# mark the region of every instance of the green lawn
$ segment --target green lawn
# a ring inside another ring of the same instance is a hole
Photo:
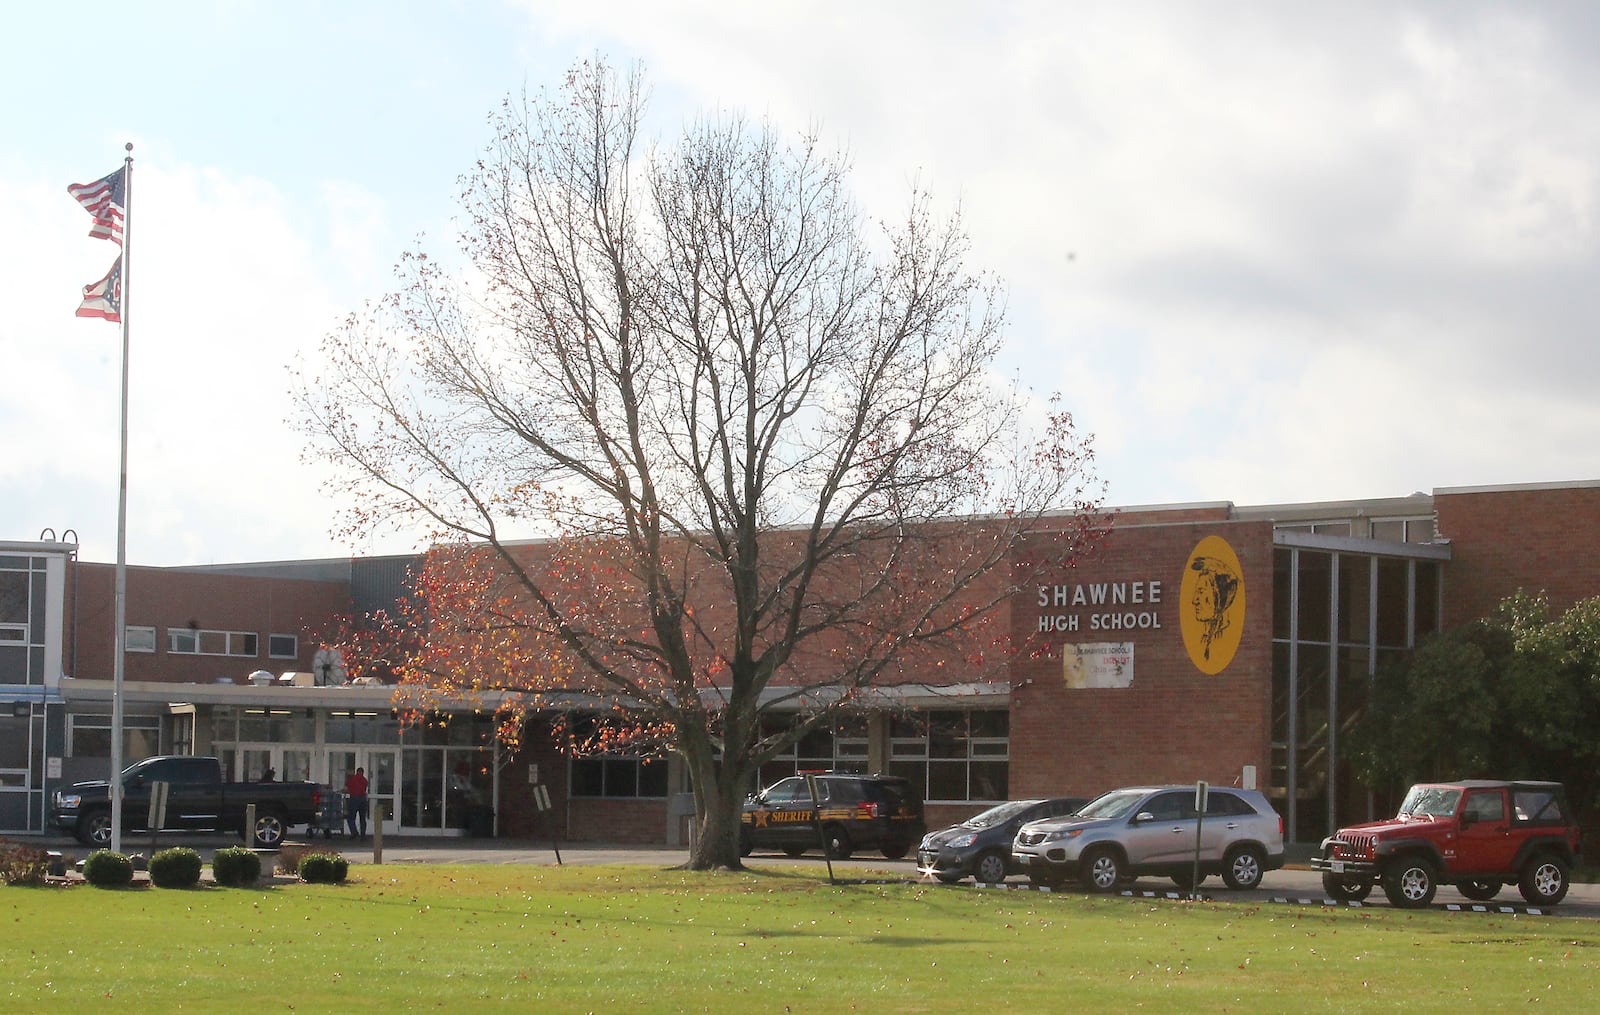
[[[354,866],[347,885],[192,890],[0,887],[0,1011],[411,1011],[423,1010],[804,1012],[1123,1011],[1190,1012],[1592,1010],[1600,990],[1600,923],[1570,918],[1185,902],[915,885],[828,885],[816,867],[711,875],[632,867],[429,866]]]

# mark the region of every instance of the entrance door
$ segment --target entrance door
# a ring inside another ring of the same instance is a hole
[[[369,798],[371,821],[375,822],[378,814],[384,814],[383,833],[394,834],[399,828],[397,807],[399,799],[399,749],[390,747],[358,747],[347,749],[335,749],[328,752],[328,781],[337,789],[342,791],[346,780],[358,767],[363,769],[369,783]]]

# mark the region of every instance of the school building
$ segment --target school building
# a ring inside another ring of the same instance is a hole
[[[1381,664],[1432,632],[1484,616],[1517,590],[1546,594],[1557,609],[1600,593],[1600,481],[1438,489],[1405,497],[1262,506],[1208,503],[1121,508],[1097,552],[1017,593],[1009,604],[1010,649],[1003,666],[965,674],[945,666],[876,692],[871,706],[809,736],[762,772],[762,783],[802,770],[876,771],[908,776],[924,788],[930,826],[1007,798],[1092,794],[1124,784],[1195,781],[1260,786],[1279,807],[1290,841],[1310,842],[1385,805],[1349,771],[1341,745]],[[538,714],[515,755],[496,744],[487,700],[465,703],[444,722],[406,728],[396,718],[395,688],[369,678],[351,679],[321,643],[340,618],[393,604],[415,557],[371,557],[208,566],[126,568],[123,708],[124,762],[159,753],[216,754],[241,781],[262,773],[337,785],[357,766],[365,767],[388,834],[532,837],[580,841],[679,844],[686,841],[685,775],[676,760],[620,756],[569,758]],[[51,794],[59,785],[110,773],[115,601],[113,565],[79,560],[74,543],[47,538],[0,542],[0,833],[45,831]],[[1046,551],[1065,519],[1044,519],[1019,552]],[[578,718],[597,703],[574,697],[548,706]]]

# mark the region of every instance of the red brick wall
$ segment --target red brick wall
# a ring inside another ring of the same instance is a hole
[[[322,634],[334,617],[351,609],[348,583],[131,567],[126,572],[126,621],[129,626],[154,626],[157,630],[157,651],[126,653],[124,675],[127,680],[211,683],[225,675],[242,684],[252,670],[309,671]],[[70,676],[109,680],[113,674],[115,566],[80,562],[69,568],[63,667]],[[166,630],[186,627],[208,630],[255,632],[258,636],[256,657],[168,654]],[[295,635],[298,639],[296,660],[269,657],[269,634]]]
[[[658,844],[666,841],[667,817],[667,801],[659,799],[607,799],[573,798],[570,806],[569,841],[626,844]]]
[[[1270,523],[1216,521],[1174,525],[1118,526],[1098,553],[1055,580],[1062,584],[1161,581],[1162,603],[1122,608],[1155,612],[1161,627],[1124,633],[1087,630],[1091,608],[1040,608],[1033,596],[1020,595],[1011,613],[1017,652],[1012,664],[1010,795],[1016,797],[1095,794],[1120,785],[1195,781],[1234,784],[1245,765],[1256,765],[1258,784],[1264,787],[1269,768],[1271,677],[1272,538]],[[1185,565],[1196,544],[1207,535],[1223,536],[1239,557],[1246,593],[1243,637],[1233,662],[1215,676],[1204,675],[1189,658],[1180,629],[1180,589]],[[1064,642],[1097,642],[1132,640],[1134,676],[1127,688],[1067,688],[1064,683],[1061,647]],[[1082,627],[1078,632],[1038,634],[1040,614],[1077,613]]]
[[[1553,608],[1561,611],[1579,599],[1600,595],[1600,484],[1552,489],[1513,489],[1434,494],[1439,536],[1450,539],[1453,557],[1444,570],[1444,624],[1448,628],[1491,614],[1500,601],[1520,590],[1548,594]]]
[[[500,785],[498,828],[501,837],[549,841],[553,838],[559,841],[567,839],[567,815],[568,761],[557,748],[546,724],[536,720],[531,722],[523,738],[521,749],[506,767]],[[550,802],[549,811],[539,812],[536,805],[534,787],[529,777],[529,765],[536,765],[539,784],[544,786]]]

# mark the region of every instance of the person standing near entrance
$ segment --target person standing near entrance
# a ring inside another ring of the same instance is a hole
[[[347,799],[347,823],[350,835],[365,838],[367,833],[369,783],[362,767],[357,767],[354,773],[347,777],[345,788]]]

